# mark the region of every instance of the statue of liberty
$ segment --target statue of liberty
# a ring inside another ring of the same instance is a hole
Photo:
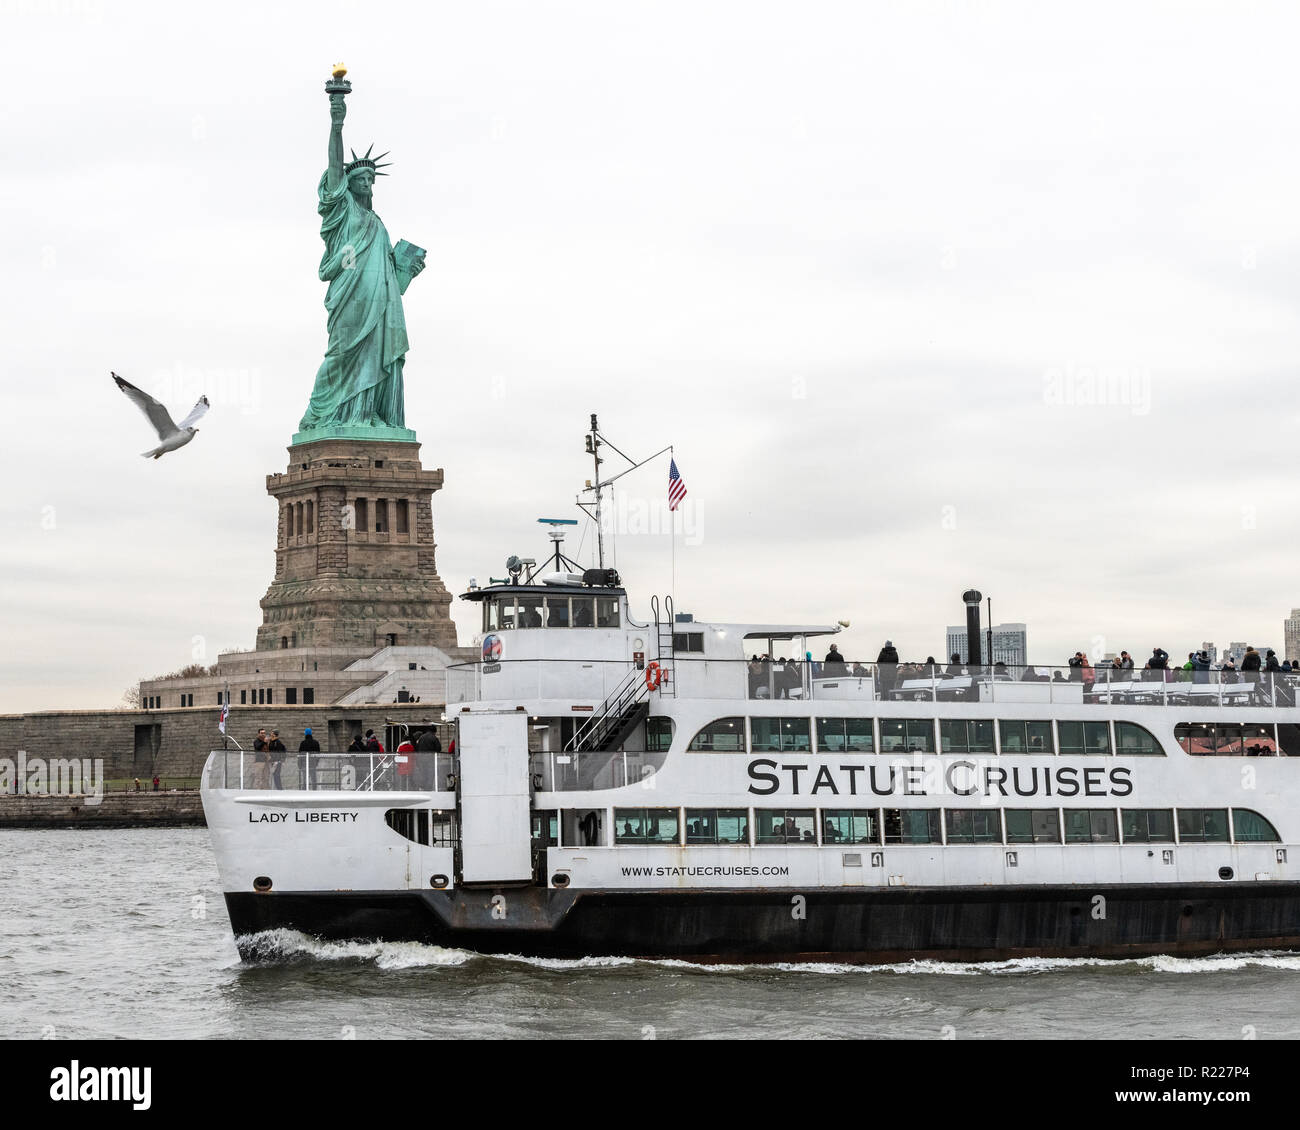
[[[336,434],[364,438],[363,429],[382,429],[383,438],[413,439],[415,434],[404,429],[403,367],[408,341],[401,297],[409,284],[424,268],[424,250],[402,241],[394,249],[384,224],[372,209],[372,189],[384,154],[372,159],[370,151],[345,163],[342,130],[350,84],[342,77],[347,71],[339,64],[326,88],[330,98],[331,126],[327,168],[318,185],[318,206],[325,249],[319,268],[319,278],[327,283],[328,347],[318,371],[310,401],[294,443]]]

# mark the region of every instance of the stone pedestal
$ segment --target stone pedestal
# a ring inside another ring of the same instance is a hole
[[[451,597],[436,571],[431,495],[443,485],[443,471],[421,469],[419,443],[385,439],[328,438],[290,445],[288,471],[267,477],[267,489],[280,507],[275,578],[261,604],[265,617],[257,636],[257,651],[305,647],[333,647],[372,651],[387,645],[456,648],[456,630],[449,614]]]

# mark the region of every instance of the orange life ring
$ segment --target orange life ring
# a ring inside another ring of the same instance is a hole
[[[661,681],[662,674],[660,666],[657,661],[651,661],[646,668],[645,678],[648,689],[652,691],[658,689]]]

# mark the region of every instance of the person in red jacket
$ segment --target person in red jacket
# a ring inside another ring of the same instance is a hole
[[[413,784],[413,772],[415,761],[415,748],[408,735],[396,748],[397,776],[397,788],[402,791],[410,791]]]

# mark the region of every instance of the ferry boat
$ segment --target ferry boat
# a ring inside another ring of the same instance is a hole
[[[448,669],[447,749],[403,754],[314,753],[289,770],[283,792],[252,788],[252,756],[234,749],[210,754],[201,789],[232,927],[245,959],[266,953],[269,931],[286,928],[332,940],[410,940],[478,951],[570,958],[611,955],[720,962],[994,960],[1030,955],[1110,958],[1300,947],[1300,720],[1293,676],[1256,673],[1058,669],[968,662],[920,667],[839,662],[826,648],[840,624],[718,623],[679,618],[666,598],[638,617],[615,570],[581,568],[562,554],[562,529],[553,530],[554,557],[543,569],[511,557],[508,578],[461,594],[481,610],[480,660]],[[403,783],[396,757],[414,759]]]

